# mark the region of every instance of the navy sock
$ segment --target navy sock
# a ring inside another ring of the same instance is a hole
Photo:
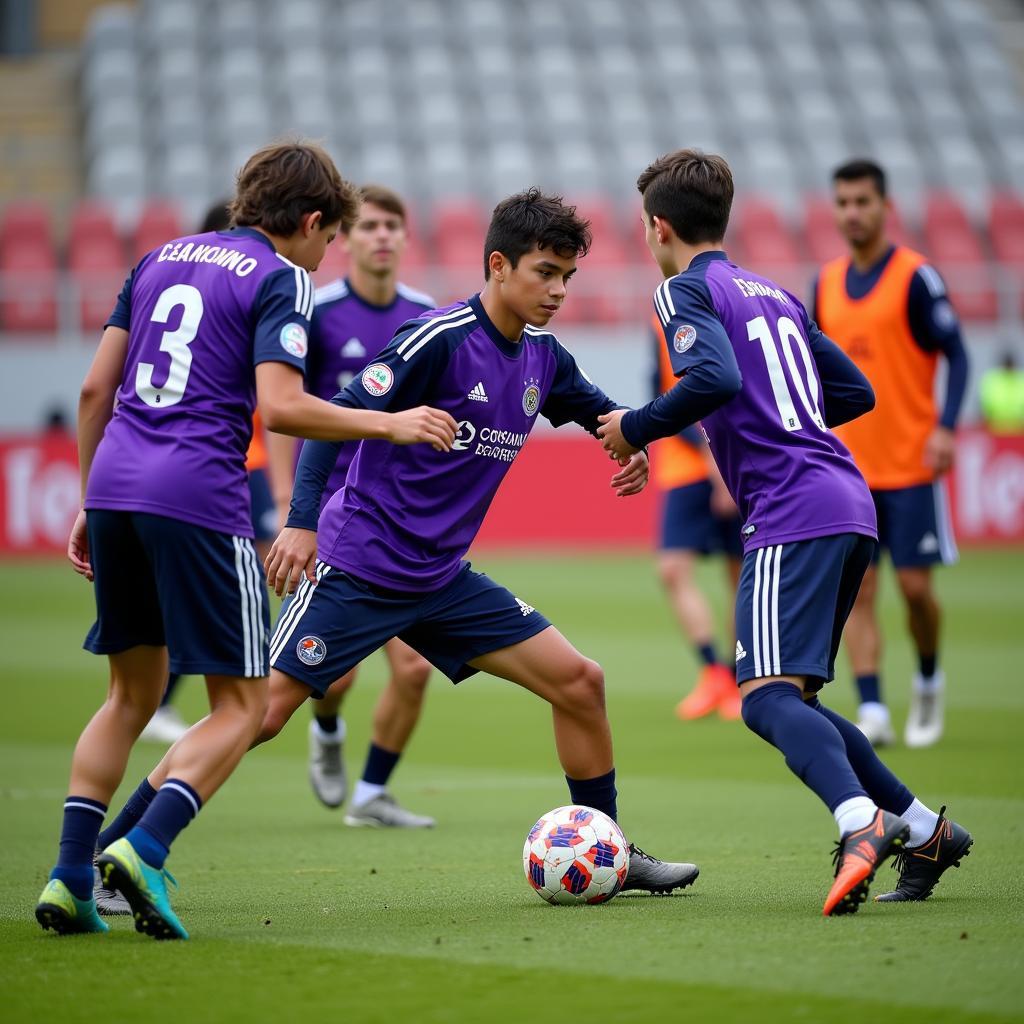
[[[751,692],[743,699],[742,716],[748,728],[779,749],[785,756],[787,766],[833,811],[842,801],[867,794],[850,763],[842,736],[829,719],[806,704],[797,688],[790,683],[773,683]]]
[[[181,675],[177,673],[170,673],[166,685],[164,694],[161,703],[160,707],[167,706],[171,701],[174,693],[181,679]]]
[[[716,651],[713,643],[698,644],[698,654],[704,664],[708,666],[712,666],[718,663]]]
[[[617,821],[617,792],[615,784],[615,768],[604,775],[589,779],[579,780],[566,777],[572,803],[591,807],[604,813]]]
[[[179,779],[168,778],[160,788],[149,807],[138,823],[127,835],[129,841],[143,859],[154,868],[162,868],[170,847],[178,835],[198,813],[202,805],[201,799],[191,786]]]
[[[61,880],[78,900],[87,900],[91,898],[93,889],[93,859],[97,837],[107,809],[105,804],[90,798],[69,795],[65,800],[58,860],[49,877]]]
[[[867,703],[872,702],[877,703],[881,703],[880,678],[878,674],[865,674],[855,676],[855,684],[858,691],[859,697],[861,703]]]
[[[338,717],[335,713],[331,715],[315,715],[314,717],[319,727],[324,733],[333,734],[337,733],[338,729]]]
[[[823,705],[816,699],[807,704],[831,722],[840,734],[845,745],[849,763],[869,796],[876,805],[892,813],[901,814],[910,806],[915,797],[880,759],[869,741],[855,725],[831,709]]]
[[[138,822],[149,806],[156,794],[148,779],[144,778],[112,823],[100,832],[97,841],[98,848],[102,850],[118,839],[126,835],[134,825]]]
[[[935,673],[937,666],[937,654],[933,654],[927,655],[918,653],[920,675],[926,679],[931,678]]]
[[[361,780],[372,785],[386,786],[391,775],[401,757],[401,752],[393,752],[385,749],[371,742],[369,748]]]

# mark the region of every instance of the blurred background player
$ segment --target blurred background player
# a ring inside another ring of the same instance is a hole
[[[737,510],[711,457],[699,426],[691,426],[674,437],[661,438],[651,449],[652,476],[661,493],[661,530],[657,564],[660,578],[680,627],[695,649],[702,666],[695,688],[677,704],[676,713],[683,721],[699,718],[717,711],[723,719],[734,720],[741,716],[741,703],[732,668],[718,660],[712,610],[696,579],[696,564],[699,557],[721,553],[726,559],[731,591],[734,596],[743,554]],[[651,322],[656,355],[654,395],[663,393],[675,385],[660,320],[655,315]]]
[[[986,371],[982,376],[979,387],[981,409],[985,424],[992,433],[1011,436],[1024,434],[1024,374],[1018,365],[1014,354],[1007,350],[998,365]]]
[[[252,439],[246,455],[246,465],[255,549],[261,564],[268,554],[271,543],[286,519],[290,490],[290,467],[286,469],[283,480],[276,480],[276,488],[271,485],[266,435],[258,409],[254,412]],[[181,679],[179,673],[170,673],[162,701],[140,736],[140,740],[172,744],[182,737],[189,727],[172,702]],[[230,201],[221,199],[212,204],[200,224],[199,234],[227,230],[230,226]]]
[[[433,299],[399,282],[397,274],[408,237],[406,206],[396,192],[382,186],[370,185],[361,188],[359,211],[351,228],[343,231],[340,241],[351,258],[347,276],[317,289],[307,363],[307,390],[328,401],[352,381],[386,346],[402,324],[435,307]],[[362,776],[356,785],[346,824],[392,827],[431,827],[435,819],[412,813],[400,806],[386,787],[419,718],[430,673],[430,663],[397,637],[383,646],[391,674],[374,710],[371,740]],[[343,754],[346,724],[339,714],[343,698],[356,679],[356,667],[329,687],[323,698],[312,706],[313,718],[309,728],[309,777],[316,796],[328,807],[340,807],[348,793]],[[357,446],[343,444],[321,500],[321,509],[344,482]],[[289,445],[284,458],[291,460],[294,449]]]
[[[654,302],[671,348],[676,387],[641,409],[602,414],[599,432],[609,453],[620,459],[699,420],[742,518],[745,553],[736,606],[737,668],[746,726],[782,752],[791,771],[830,808],[839,830],[835,877],[822,911],[825,916],[856,912],[878,867],[891,853],[904,852],[896,889],[877,898],[884,901],[925,900],[943,872],[967,854],[973,840],[966,830],[924,806],[883,764],[864,735],[850,722],[820,703],[816,694],[832,677],[843,625],[876,547],[875,509],[868,488],[848,452],[827,427],[850,421],[873,407],[872,387],[848,357],[816,328],[797,299],[770,281],[731,262],[722,247],[733,199],[733,174],[723,158],[696,150],[681,150],[657,159],[638,177],[649,248],[667,280],[657,289]]]
[[[939,661],[941,611],[933,586],[932,565],[953,563],[957,557],[943,478],[953,464],[955,428],[967,382],[968,362],[956,314],[947,297],[943,281],[924,256],[888,240],[885,221],[891,206],[882,167],[869,160],[853,160],[837,168],[833,175],[835,217],[850,253],[823,266],[814,287],[814,319],[867,376],[877,397],[874,411],[837,430],[869,485],[878,515],[879,545],[889,551],[904,604],[917,661],[904,737],[908,746],[919,747],[935,743],[943,732],[945,679]],[[858,725],[873,744],[892,743],[894,734],[881,686],[881,632],[877,616],[877,563],[868,568],[844,633],[860,699]],[[945,400],[940,415],[935,403],[935,375],[940,353],[948,363]]]

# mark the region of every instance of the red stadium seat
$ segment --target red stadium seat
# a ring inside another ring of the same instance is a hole
[[[986,256],[980,239],[961,204],[951,193],[933,192],[927,198],[924,223],[924,239],[926,249],[936,265],[944,274],[953,304],[962,317],[969,320],[993,320],[997,313],[997,299],[987,268]]]
[[[46,207],[35,203],[24,202],[6,207],[0,224],[0,327],[11,332],[53,333],[57,326],[56,277],[57,260],[53,240],[51,216]]]
[[[430,233],[437,262],[445,277],[442,296],[438,296],[438,301],[458,300],[478,291],[482,283],[484,241],[489,220],[482,207],[474,200],[467,198],[453,198],[436,201],[432,213],[432,229]]]
[[[632,264],[617,208],[603,196],[588,196],[576,199],[571,197],[566,201],[576,206],[578,216],[589,222],[592,236],[592,245],[575,278],[570,284],[565,302],[553,327],[557,332],[558,324],[577,323],[618,323],[627,318],[628,295],[623,291],[624,285],[628,286],[628,276]]]
[[[780,268],[791,268],[801,263],[801,254],[796,241],[774,204],[762,198],[752,197],[745,200],[737,213],[736,221],[732,226],[732,234],[743,250],[743,258],[752,269],[764,272],[770,276]]]
[[[1024,267],[1024,199],[1013,193],[999,193],[994,196],[989,209],[988,230],[993,250],[999,261],[1018,267]]]
[[[836,226],[833,205],[830,199],[821,195],[807,195],[804,200],[803,209],[803,240],[813,262],[819,266],[846,253],[846,245]]]
[[[177,207],[169,203],[159,201],[155,201],[146,205],[138,221],[131,243],[131,258],[134,265],[147,253],[186,233]]]
[[[112,309],[127,272],[127,264],[124,247],[108,208],[100,203],[84,200],[78,204],[72,216],[68,243],[68,265],[80,293],[81,328],[85,331],[92,331],[103,327]]]

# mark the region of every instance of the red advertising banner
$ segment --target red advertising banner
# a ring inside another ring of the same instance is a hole
[[[477,548],[584,548],[649,547],[655,542],[659,497],[653,486],[634,498],[617,498],[608,483],[616,468],[594,440],[578,433],[540,435],[531,440],[517,458],[488,515],[476,544]],[[67,436],[40,435],[0,438],[0,557],[63,554],[79,503],[79,482],[75,441]],[[949,480],[951,512],[959,545],[1011,545],[1024,543],[1024,437],[998,437],[979,430],[965,430],[959,435],[956,467]]]

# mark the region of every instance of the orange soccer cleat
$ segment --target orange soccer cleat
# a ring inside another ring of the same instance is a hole
[[[904,847],[910,835],[909,825],[896,815],[879,809],[868,826],[845,834],[837,844],[834,856],[836,867],[835,879],[822,910],[825,917],[856,912],[867,897],[868,887],[877,869],[889,855]]]
[[[738,717],[738,709],[735,715],[731,714],[733,697],[738,704],[739,695],[732,673],[721,664],[704,666],[694,688],[676,707],[676,715],[684,721],[705,717],[718,709],[725,718]],[[729,708],[729,714],[723,709],[723,704]]]

